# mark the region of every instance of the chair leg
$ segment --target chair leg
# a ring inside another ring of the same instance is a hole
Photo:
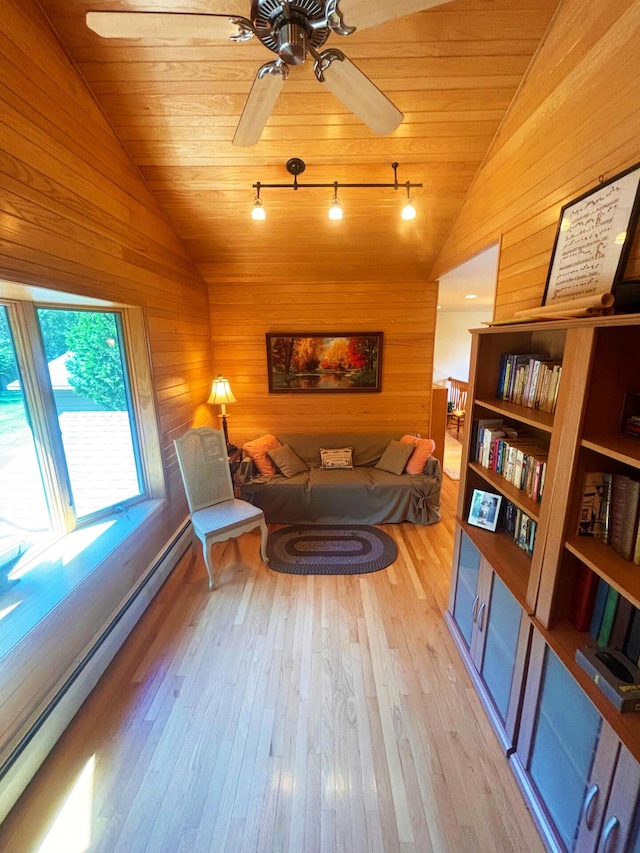
[[[209,579],[209,589],[213,590],[217,588],[217,584],[215,580],[215,572],[211,556],[212,550],[212,546],[205,541],[203,541],[203,551],[205,563]]]
[[[265,521],[263,519],[261,522],[261,556],[264,563],[268,563],[267,548],[268,529]]]

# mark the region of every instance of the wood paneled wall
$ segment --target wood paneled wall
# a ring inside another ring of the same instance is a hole
[[[640,160],[640,86],[640,0],[561,0],[553,23],[493,143],[431,274],[434,279],[502,237],[496,310],[496,319],[509,318],[517,309],[540,306],[561,206],[597,185],[601,176],[609,178]],[[640,238],[636,234],[625,276],[640,276]]]
[[[83,594],[72,593],[78,617],[57,627],[58,635],[45,637],[42,645],[55,653],[47,657],[32,647],[28,665],[3,693],[0,755],[7,739],[23,727],[97,630],[127,594],[188,513],[173,452],[172,439],[187,428],[210,417],[209,408],[202,406],[211,382],[211,342],[208,314],[207,290],[148,189],[59,44],[35,0],[3,0],[0,36],[0,279],[145,307],[147,316],[168,493],[163,509],[121,551],[103,590],[91,596],[91,619],[84,618]]]
[[[196,407],[206,398],[211,379],[211,351],[206,288],[156,202],[58,42],[34,0],[5,0],[2,5],[3,23],[0,33],[2,143],[0,153],[0,186],[2,190],[2,213],[0,217],[0,277],[25,284],[35,284],[76,294],[141,305],[146,309],[164,450],[172,497],[180,495],[173,463],[172,439],[193,424]],[[185,511],[183,503],[171,510],[174,518]],[[198,415],[207,419],[211,413],[203,409]]]
[[[279,281],[270,280],[257,269],[254,281],[237,288],[230,282],[210,286],[211,322],[217,370],[229,378],[238,403],[230,408],[229,430],[231,439],[238,444],[267,432],[306,431],[399,431],[429,434],[431,382],[437,291],[437,285],[418,281],[403,281],[401,268],[392,281],[350,280],[354,272],[334,269],[334,280],[300,281],[288,274],[285,261]],[[265,333],[270,332],[341,332],[383,331],[382,391],[378,393],[314,393],[268,394]]]

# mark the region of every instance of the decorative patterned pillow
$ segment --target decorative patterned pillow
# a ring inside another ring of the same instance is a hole
[[[414,451],[414,447],[408,443],[396,440],[391,440],[375,467],[393,474],[401,475],[410,457]]]
[[[288,478],[308,470],[308,466],[295,452],[289,445],[284,445],[266,452],[282,475]]]
[[[320,448],[321,464],[322,469],[353,469],[353,447],[345,447],[343,448]]]
[[[244,444],[243,451],[252,459],[259,471],[264,476],[271,476],[277,474],[277,469],[267,455],[267,452],[281,446],[281,444],[276,437],[270,434],[265,434],[264,436]]]
[[[427,461],[435,449],[435,441],[432,439],[424,439],[411,435],[404,435],[400,441],[414,446],[414,449],[404,469],[405,473],[410,474],[421,474]]]

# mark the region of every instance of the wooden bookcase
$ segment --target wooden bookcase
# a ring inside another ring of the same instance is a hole
[[[640,714],[619,713],[575,661],[576,649],[595,643],[589,634],[576,631],[569,619],[578,569],[585,565],[640,609],[640,569],[600,541],[577,536],[577,523],[585,471],[620,472],[640,481],[640,442],[619,433],[625,392],[640,392],[640,314],[599,318],[501,326],[474,330],[450,605],[445,618],[503,745],[550,849],[569,850],[554,822],[554,812],[531,779],[527,763],[532,753],[540,713],[549,721],[548,709],[540,710],[544,679],[541,675],[543,658],[556,660],[608,733],[606,754],[611,760],[607,792],[615,779],[618,756],[623,755],[625,764],[640,781]],[[484,418],[502,418],[505,423],[530,435],[548,452],[545,486],[541,503],[534,502],[499,475],[474,462],[475,438],[474,423]],[[491,576],[497,576],[521,607],[521,629],[516,640],[512,631],[510,655],[513,677],[508,719],[500,719],[483,676],[483,647],[479,640],[478,612],[484,602],[483,623],[496,622],[487,594]],[[502,354],[540,352],[563,363],[555,414],[519,406],[496,397]],[[474,488],[494,492],[513,503],[537,522],[535,546],[531,557],[502,532],[491,533],[467,523]],[[471,617],[460,615],[465,593],[461,588],[460,554],[476,548],[481,562],[477,598],[473,596]],[[630,826],[627,814],[624,838],[634,837],[640,846],[640,828]],[[474,626],[472,644],[460,626],[470,618]],[[598,809],[607,814],[607,798],[602,794]],[[636,793],[632,811],[636,811],[640,800],[640,785]],[[599,848],[598,833],[591,832],[594,850]],[[584,838],[585,827],[577,826],[577,837]]]

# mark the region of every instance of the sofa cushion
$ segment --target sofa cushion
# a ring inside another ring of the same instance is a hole
[[[243,445],[243,450],[253,461],[261,474],[265,476],[275,475],[277,471],[276,467],[267,454],[268,450],[271,450],[281,446],[281,444],[276,437],[270,434],[266,434],[258,438]]]
[[[319,448],[330,448],[353,447],[353,463],[355,467],[364,466],[373,466],[378,462],[391,439],[399,439],[402,432],[392,432],[361,434],[353,432],[331,433],[292,433],[278,433],[278,438],[282,444],[287,444],[295,451],[297,455],[311,467],[318,467],[320,463],[319,454]]]
[[[406,435],[401,438],[401,442],[414,445],[414,449],[405,467],[404,472],[411,475],[422,474],[426,463],[435,449],[435,441],[432,439],[423,439],[410,435]]]
[[[288,478],[308,470],[308,466],[295,452],[288,444],[283,446],[268,450],[267,454],[282,475]]]
[[[391,440],[387,446],[381,458],[375,467],[396,475],[401,475],[409,458],[414,451],[414,447],[410,444],[395,440]]]
[[[319,450],[321,463],[320,467],[324,469],[353,469],[353,447],[331,448],[321,448]]]

